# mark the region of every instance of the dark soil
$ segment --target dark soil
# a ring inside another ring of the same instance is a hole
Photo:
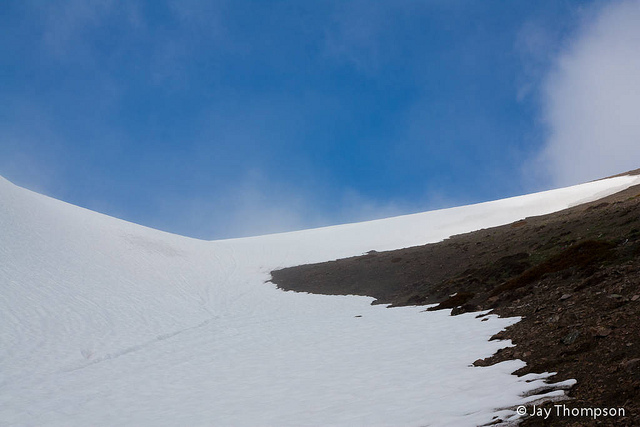
[[[429,309],[452,309],[452,314],[489,309],[500,316],[522,316],[523,320],[496,335],[494,339],[511,339],[516,346],[501,350],[489,359],[475,361],[475,365],[482,366],[517,357],[528,364],[515,374],[557,372],[553,380],[577,379],[577,384],[568,392],[571,399],[562,403],[568,408],[625,408],[626,417],[556,417],[555,409],[546,421],[536,416],[522,421],[522,426],[581,426],[604,425],[640,426],[640,185],[606,198],[549,215],[529,218],[507,225],[452,237],[440,243],[387,252],[371,252],[362,256],[324,263],[289,268],[272,272],[272,281],[282,289],[323,294],[375,296],[374,303],[389,304],[396,306],[440,304]]]

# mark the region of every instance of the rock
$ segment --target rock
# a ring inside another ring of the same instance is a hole
[[[601,326],[600,326],[593,329],[592,330],[592,335],[596,337],[605,337],[611,334],[611,329],[607,327]]]
[[[606,297],[620,303],[624,303],[629,302],[629,298],[626,297],[622,295],[615,293],[617,294],[611,294]]]
[[[640,295],[634,295],[631,299],[631,301],[636,301],[640,299]]]
[[[473,361],[473,366],[480,367],[484,367],[489,366],[491,365],[490,358],[486,358],[482,359],[479,359],[474,362]]]
[[[453,316],[465,313],[478,311],[481,310],[481,307],[476,305],[470,304],[463,304],[462,306],[456,307],[452,309],[451,314]]]
[[[625,369],[632,371],[639,367],[640,367],[640,358],[635,358],[630,360],[629,360],[622,363],[621,366]]]
[[[564,294],[560,297],[560,301],[564,301],[570,298],[571,298],[572,295],[570,294]]]
[[[427,298],[421,295],[414,295],[407,299],[406,304],[409,305],[423,305],[427,302]]]
[[[555,323],[559,321],[560,319],[560,315],[556,314],[553,315],[547,319],[547,322],[550,323]]]
[[[631,376],[633,378],[637,380],[640,379],[640,358],[635,358],[633,359],[632,359],[622,363],[621,365]]]
[[[507,339],[505,331],[500,331],[492,336],[489,340],[489,341],[498,340],[502,340]]]
[[[570,345],[573,344],[580,335],[580,331],[574,330],[568,334],[562,339],[562,343],[566,345]]]

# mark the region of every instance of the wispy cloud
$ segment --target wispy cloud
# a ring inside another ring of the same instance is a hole
[[[637,116],[640,109],[640,57],[638,50],[640,43],[640,1],[629,0],[609,3],[589,15],[577,33],[555,59],[554,64],[543,85],[544,121],[548,128],[548,137],[544,148],[535,165],[558,186],[572,184],[640,167],[640,121]]]
[[[222,187],[210,187],[205,191],[196,192],[167,193],[155,201],[155,215],[146,225],[162,229],[171,230],[176,233],[203,239],[213,239],[232,238],[281,232],[326,225],[327,221],[313,207],[315,202],[314,196],[294,185],[277,181],[258,168],[243,173],[234,184],[227,183]]]
[[[366,3],[358,1],[341,4],[336,10],[332,24],[327,29],[325,35],[325,52],[328,56],[345,61],[361,71],[376,69],[379,65],[381,51],[380,40],[384,28],[382,24],[385,22],[385,9],[389,7],[384,3]]]
[[[537,85],[549,64],[557,53],[557,46],[558,38],[552,29],[548,28],[542,20],[530,20],[524,24],[517,35],[516,42],[516,51],[520,54],[523,71],[521,76],[519,76],[517,95],[519,101],[522,101],[537,90]]]
[[[448,3],[441,0],[431,0],[424,2],[405,2],[356,0],[347,2],[333,2],[332,17],[324,31],[324,54],[328,57],[351,66],[360,72],[368,75],[377,73],[387,63],[395,61],[397,52],[415,35],[416,27],[411,24],[417,15],[423,15],[435,8],[443,6]]]
[[[48,194],[59,182],[59,166],[63,161],[63,145],[49,115],[42,109],[27,101],[5,98],[5,102],[12,106],[11,110],[3,111],[4,120],[0,120],[0,170],[3,175],[18,185],[25,186],[35,191]],[[42,141],[47,141],[46,145],[42,145]]]
[[[151,218],[147,225],[202,239],[220,239],[260,235],[378,219],[420,211],[424,208],[403,200],[380,200],[347,187],[332,200],[327,200],[324,187],[319,186],[315,191],[292,182],[278,180],[263,170],[253,169],[248,171],[232,185],[217,189],[213,188],[206,193],[164,195],[162,199],[157,201],[156,218]],[[427,207],[441,208],[442,204],[451,205],[451,200],[437,199],[436,194],[427,194],[436,205]]]
[[[88,32],[100,26],[114,10],[115,3],[111,0],[73,0],[58,4],[47,4],[43,8],[43,4],[34,4],[34,9],[40,12],[43,20],[42,33],[43,43],[48,53],[60,59],[76,58],[80,55],[90,53],[90,49],[85,43],[85,37]]]

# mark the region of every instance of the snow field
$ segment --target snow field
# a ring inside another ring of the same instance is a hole
[[[108,217],[24,190],[0,178],[0,426],[151,425],[157,426],[198,425],[268,426],[339,425],[475,425],[490,422],[495,415],[513,416],[512,407],[538,397],[526,395],[544,386],[545,375],[518,378],[510,374],[523,365],[516,360],[484,368],[469,366],[474,360],[489,356],[509,342],[487,341],[490,336],[518,320],[490,316],[483,322],[471,314],[452,317],[446,312],[424,312],[424,307],[388,308],[370,305],[371,297],[327,296],[282,292],[267,282],[271,269],[352,256],[371,250],[395,249],[438,241],[451,235],[503,224],[599,198],[639,183],[639,177],[619,177],[563,189],[469,206],[362,223],[249,238],[207,242],[169,234]]]

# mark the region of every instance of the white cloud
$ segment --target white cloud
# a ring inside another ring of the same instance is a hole
[[[575,36],[558,56],[552,69],[546,79],[543,90],[544,119],[549,131],[546,145],[536,165],[550,176],[554,186],[567,185],[594,179],[640,167],[640,0],[609,3],[586,20]]]

